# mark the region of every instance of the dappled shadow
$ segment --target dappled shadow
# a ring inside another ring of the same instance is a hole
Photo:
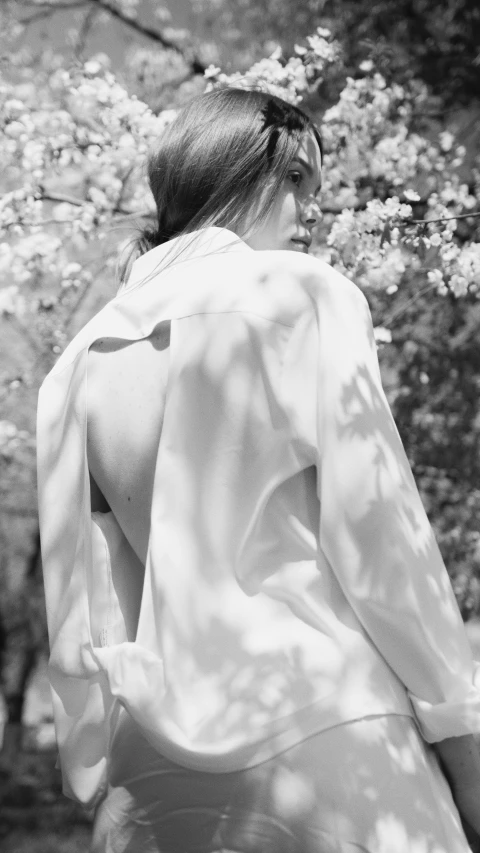
[[[305,393],[318,394],[318,451],[291,428],[277,359],[289,340],[291,326],[250,313],[247,320],[240,300],[233,310],[200,310],[172,323],[170,374],[154,483],[149,550],[136,642],[96,650],[113,690],[145,735],[128,719],[126,742],[120,725],[112,745],[111,790],[99,812],[97,834],[126,831],[117,850],[208,853],[225,848],[250,853],[350,850],[464,853],[467,848],[445,782],[407,717],[411,712],[405,688],[428,706],[447,700],[461,680],[468,661],[461,619],[381,386],[361,311],[351,327],[332,316],[320,317],[320,365],[305,365]],[[369,729],[339,722],[389,713]]]
[[[327,446],[323,448],[322,499],[325,505],[320,514],[320,538],[333,571],[352,607],[380,652],[412,693],[432,703],[446,701],[449,694],[452,698],[463,677],[465,696],[472,678],[468,643],[451,585],[381,385],[377,369],[370,351],[364,347],[365,364],[360,356],[348,379],[338,390],[338,400],[334,413],[325,412],[325,419],[332,417],[336,419],[327,432]],[[371,332],[369,323],[365,336]],[[353,354],[352,363],[359,357]]]
[[[233,850],[242,853],[407,853],[411,851],[457,853],[468,851],[447,784],[440,772],[432,748],[425,748],[412,721],[402,717],[373,717],[329,730],[256,767],[235,773],[209,773],[187,770],[154,752],[125,714],[115,738],[110,792],[97,816],[92,853],[110,849],[132,853],[141,850],[150,853],[210,853]]]

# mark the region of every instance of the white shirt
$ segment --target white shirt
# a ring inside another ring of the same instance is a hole
[[[382,388],[369,309],[361,290],[324,263],[292,251],[255,252],[226,229],[209,228],[151,250],[135,263],[129,283],[71,342],[41,387],[38,414],[38,474],[40,521],[51,657],[50,672],[57,736],[66,794],[90,805],[101,797],[108,771],[108,751],[119,703],[125,707],[154,746],[169,758],[194,769],[222,772],[250,767],[329,727],[372,714],[413,715],[428,742],[480,730],[480,673],[474,664],[456,601]],[[86,446],[87,355],[90,345],[102,336],[134,341],[148,336],[160,321],[171,322],[170,364],[163,425],[155,472],[150,535],[137,636],[129,643],[112,575],[138,571],[138,562],[112,514],[91,514]]]

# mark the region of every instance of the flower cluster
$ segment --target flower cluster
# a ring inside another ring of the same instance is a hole
[[[480,244],[474,242],[458,245],[453,240],[458,221],[450,208],[440,205],[434,197],[430,206],[435,216],[428,215],[424,220],[414,220],[411,204],[402,203],[397,197],[392,197],[383,202],[377,199],[367,203],[365,210],[357,211],[350,209],[345,210],[335,218],[327,239],[331,252],[329,260],[344,273],[362,286],[381,288],[390,293],[396,292],[406,269],[417,270],[426,263],[433,268],[426,270],[427,279],[441,293],[453,292],[457,296],[480,289]],[[413,202],[419,199],[417,195],[407,191],[406,196]]]
[[[0,243],[0,268],[8,269],[12,280],[17,284],[33,284],[39,281],[42,277],[55,275],[57,271],[57,265],[60,253],[65,257],[62,247],[62,242],[59,236],[48,235],[43,231],[32,233],[13,243]]]
[[[18,285],[7,285],[0,290],[0,316],[6,316],[13,315],[19,317],[25,313],[26,305],[25,299]]]
[[[377,199],[368,202],[365,209],[356,212],[348,208],[336,217],[326,241],[331,248],[330,261],[347,276],[357,281],[361,286],[381,288],[392,294],[397,289],[410,258],[400,239],[402,225],[412,217],[412,209],[410,205],[401,202],[396,196],[383,202]]]
[[[445,294],[450,291],[457,297],[463,296],[468,292],[480,292],[480,243],[473,243],[460,247],[451,243],[440,247],[439,253],[441,264],[441,269],[436,268],[428,272],[428,278],[440,293]]]
[[[315,35],[306,38],[306,45],[295,45],[295,55],[284,61],[280,47],[277,47],[269,58],[263,59],[253,65],[246,73],[236,72],[232,74],[222,73],[220,68],[210,65],[205,74],[209,82],[208,88],[235,86],[248,89],[260,89],[268,91],[293,104],[298,104],[323,77],[327,69],[340,61],[341,51],[338,42],[332,39],[330,31],[318,27]]]
[[[256,63],[244,74],[237,72],[233,74],[223,74],[218,67],[209,66],[205,74],[209,82],[207,90],[214,88],[234,86],[247,89],[259,89],[270,92],[295,105],[300,102],[308,86],[305,67],[300,58],[296,57],[290,59],[287,63],[283,63],[280,49],[276,49],[271,56]]]
[[[15,60],[20,83],[0,83],[0,146],[3,168],[3,194],[0,199],[0,266],[8,259],[8,289],[2,291],[2,312],[32,310],[40,301],[24,297],[24,287],[40,287],[45,280],[61,294],[89,283],[89,276],[77,267],[89,241],[102,239],[116,222],[154,213],[154,204],[146,182],[143,164],[150,148],[176,114],[175,108],[155,112],[112,74],[107,57],[99,54],[82,65],[64,69],[53,57],[45,59],[35,81],[24,71],[25,57]],[[370,63],[364,63],[358,78],[347,78],[338,100],[323,116],[322,128],[326,149],[322,206],[326,213],[322,227],[323,252],[333,264],[361,285],[394,293],[406,271],[416,271],[441,292],[449,290],[458,295],[479,288],[478,244],[472,241],[474,220],[463,219],[462,240],[458,238],[457,216],[478,215],[480,192],[460,180],[457,174],[466,152],[448,129],[441,132],[436,140],[411,130],[414,115],[423,109],[428,94],[423,84],[389,85]],[[341,57],[339,46],[327,30],[319,29],[286,60],[278,49],[244,73],[226,74],[211,66],[201,85],[206,89],[232,85],[269,90],[294,103],[301,103],[330,72],[337,74]],[[130,85],[136,74],[149,82],[144,88],[154,90],[156,79],[173,88],[176,75],[182,76],[185,62],[177,57],[169,70],[165,64],[165,54],[137,51],[130,65]],[[139,3],[118,0],[121,9],[135,12]]]
[[[27,185],[22,188],[5,193],[0,199],[0,234],[10,235],[20,235],[24,233],[24,226],[40,226],[42,222],[43,206],[41,201],[36,197],[35,192],[32,188]]]
[[[19,430],[14,423],[8,420],[0,420],[0,456],[6,460],[10,460],[18,449],[26,444],[31,442],[31,438],[28,432],[23,430]]]
[[[311,36],[307,36],[305,45],[295,45],[294,49],[296,56],[300,57],[305,68],[305,72],[307,80],[310,84],[317,83],[323,80],[326,75],[333,68],[340,64],[342,57],[342,50],[339,42],[332,38],[331,32],[325,28],[318,27],[315,33]]]

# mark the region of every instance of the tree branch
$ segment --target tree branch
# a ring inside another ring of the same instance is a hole
[[[94,21],[99,11],[94,6],[89,6],[87,9],[86,14],[82,23],[75,42],[74,54],[76,59],[80,59],[85,49],[86,42]]]
[[[206,69],[205,64],[194,54],[190,55],[177,43],[156,29],[142,23],[136,18],[132,18],[125,14],[110,0],[73,0],[56,3],[47,1],[41,4],[26,3],[22,4],[30,8],[39,6],[43,7],[21,20],[21,24],[29,24],[39,19],[53,15],[58,10],[62,10],[83,7],[89,4],[93,8],[107,12],[126,26],[140,35],[150,39],[165,48],[173,51],[182,56],[186,63],[191,75],[203,75]]]
[[[435,223],[453,220],[466,219],[473,217],[480,217],[480,212],[475,212],[460,214],[432,219],[405,219],[401,221],[407,225],[427,225],[431,223]],[[338,216],[344,210],[361,211],[367,208],[367,202],[359,202],[343,208],[333,205],[320,205],[321,213],[330,213]],[[417,205],[425,204],[428,199],[421,199],[413,203]]]
[[[426,219],[418,220],[413,219],[409,220],[406,220],[407,224],[411,224],[428,225],[428,224],[461,219],[480,217],[480,212],[472,212],[474,213],[460,214],[456,215],[425,220]]]
[[[65,3],[52,5],[47,3],[43,4],[45,8],[38,9],[38,11],[32,13],[32,14],[20,19],[20,23],[23,25],[28,25],[42,19],[52,16],[59,10],[77,9],[86,5],[87,0],[74,0],[74,2],[67,2]],[[25,4],[31,7],[39,5],[37,4]]]
[[[56,194],[42,194],[38,198],[45,201],[58,202],[62,203],[63,202],[70,204],[74,206],[82,207],[86,202],[81,199],[75,198],[75,197],[60,193]]]
[[[23,8],[32,9],[38,9],[42,7],[47,7],[53,11],[60,9],[69,8],[81,4],[83,5],[88,0],[62,0],[62,2],[56,2],[56,0],[43,0],[43,2],[37,2],[37,0],[20,0],[20,4]]]
[[[90,202],[66,194],[58,193],[49,193],[47,194],[42,194],[38,196],[39,200],[62,203],[67,203],[73,206],[81,207]],[[117,207],[110,211],[111,213],[129,217],[134,216],[141,216],[139,217],[150,215],[148,214],[139,214]]]
[[[322,204],[320,205],[320,209],[322,213],[328,213],[338,215],[345,210],[350,210],[355,211],[365,210],[367,206],[367,201],[359,201],[354,204],[345,206]]]
[[[403,220],[404,224],[409,225],[420,225],[425,226],[432,223],[461,219],[476,218],[480,217],[480,211],[432,219],[413,219]],[[58,193],[52,194],[51,193],[39,195],[40,200],[63,203],[64,202],[77,207],[82,207],[87,201],[66,194]],[[153,212],[147,211],[142,212],[138,211],[132,212],[120,207],[115,207],[109,212],[127,218],[147,218],[153,216]],[[358,211],[366,208],[366,204],[360,202],[355,205],[344,208],[337,207],[333,205],[321,205],[321,211],[324,213],[330,213],[338,215],[346,209]]]
[[[162,45],[163,47],[174,51],[184,58],[192,74],[192,75],[203,74],[207,68],[195,55],[190,58],[187,57],[185,51],[175,42],[165,36],[159,31],[141,23],[138,19],[129,17],[124,14],[109,0],[88,0],[88,2],[107,12],[120,21],[126,26],[132,29],[139,34],[144,36]]]
[[[426,293],[437,287],[437,284],[429,282],[427,285],[420,289],[409,299],[402,305],[394,311],[391,314],[384,322],[385,327],[390,329],[392,322],[400,316],[413,304]]]

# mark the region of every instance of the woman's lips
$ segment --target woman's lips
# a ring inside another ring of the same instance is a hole
[[[302,251],[307,253],[309,249],[310,243],[309,241],[297,238],[292,238],[291,242],[293,243],[297,251]]]

